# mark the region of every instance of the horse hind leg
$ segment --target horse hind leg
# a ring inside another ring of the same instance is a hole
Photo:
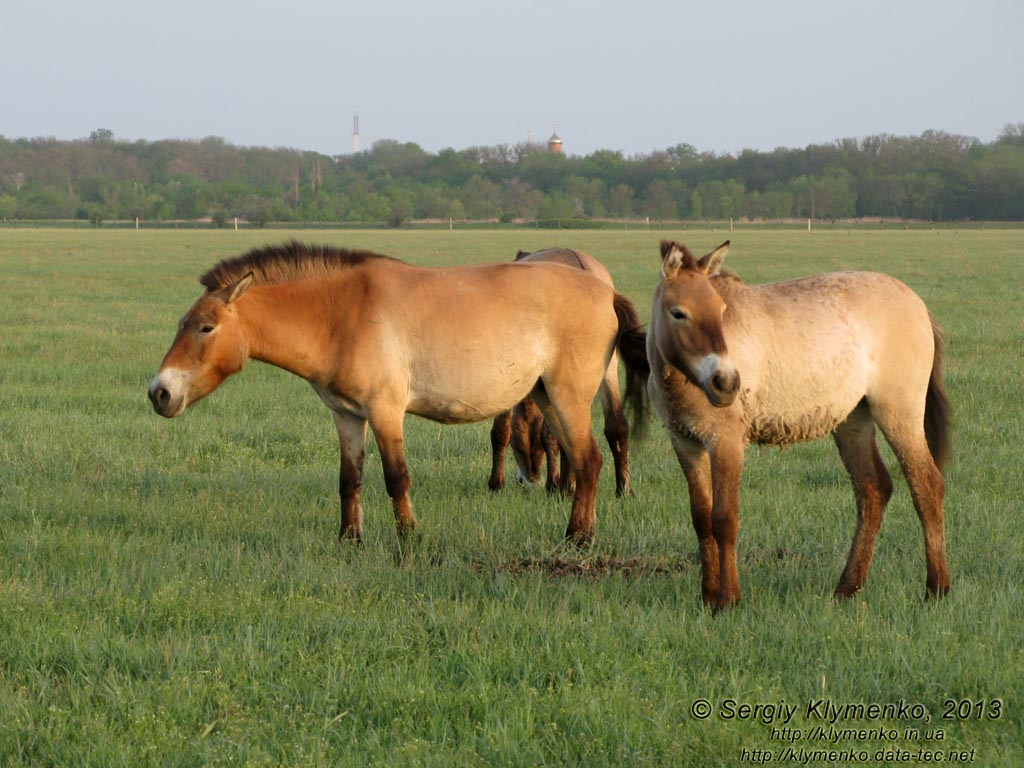
[[[511,422],[511,444],[518,471],[518,480],[523,486],[533,487],[540,481],[540,463],[543,457],[543,449],[538,443],[539,425],[543,420],[539,410],[530,398],[526,398],[513,408]]]
[[[578,545],[588,544],[593,540],[596,524],[596,499],[598,479],[603,460],[593,435],[590,419],[590,397],[576,397],[570,390],[558,396],[550,386],[547,391],[535,390],[534,397],[543,412],[548,427],[555,435],[575,478],[575,485],[569,522],[566,531],[566,539]]]
[[[501,490],[505,483],[505,453],[511,439],[511,411],[507,411],[495,418],[493,422],[490,437],[492,452],[492,466],[488,484],[489,489],[493,491]]]
[[[923,405],[912,407],[904,402],[905,406],[902,410],[891,410],[875,406],[872,413],[896,456],[907,481],[923,531],[926,561],[926,598],[937,598],[949,593],[950,583],[945,547],[943,502],[944,498],[944,478],[932,455],[925,435]]]
[[[546,491],[550,494],[560,493],[562,481],[562,467],[563,455],[560,449],[556,438],[548,426],[542,420],[540,432],[540,440],[546,462]],[[566,467],[565,471],[571,474],[571,470]]]
[[[885,509],[893,490],[891,478],[878,451],[873,420],[866,406],[862,405],[832,434],[852,483],[857,505],[858,521],[846,565],[835,591],[835,597],[842,599],[849,598],[862,588],[867,578]]]
[[[524,452],[528,452],[528,465],[530,469],[530,485],[536,485],[540,483],[542,467],[546,457],[546,449],[544,438],[546,431],[544,417],[540,410],[531,399],[527,398],[523,401],[523,409],[527,438]]]

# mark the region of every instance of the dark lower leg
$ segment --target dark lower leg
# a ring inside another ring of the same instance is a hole
[[[593,540],[595,530],[596,512],[596,495],[598,478],[603,460],[595,441],[591,435],[586,449],[573,453],[577,458],[573,463],[575,472],[576,484],[569,523],[566,532],[566,538],[578,544],[587,544]]]
[[[492,465],[491,472],[488,482],[488,487],[492,490],[498,490],[504,487],[505,459],[505,452],[511,438],[511,412],[505,412],[494,419],[490,435],[490,439],[492,451]]]
[[[858,514],[858,522],[846,565],[835,591],[836,598],[849,598],[863,587],[869,571],[878,534],[886,506],[892,493],[892,482],[872,436],[870,440],[870,450],[855,453],[845,445],[840,445],[841,455],[850,475],[856,498]]]
[[[614,464],[616,483],[616,496],[628,495],[631,491],[630,474],[628,460],[628,424],[620,408],[606,413],[605,419],[604,433],[610,449]]]

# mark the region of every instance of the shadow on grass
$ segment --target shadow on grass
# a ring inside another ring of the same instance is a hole
[[[624,557],[603,554],[601,555],[572,557],[562,556],[524,557],[496,567],[481,563],[473,563],[473,570],[479,572],[501,572],[516,575],[537,572],[552,578],[579,577],[598,579],[617,574],[628,576],[672,575],[689,571],[699,567],[699,559],[695,556],[670,557],[666,556]]]
[[[664,576],[692,572],[700,568],[699,556],[695,553],[678,556],[644,556],[624,557],[606,554],[587,556],[558,555],[525,557],[497,566],[474,561],[471,568],[478,573],[506,573],[514,576],[532,573],[541,573],[551,578],[579,577],[598,579],[620,574],[629,577]],[[766,561],[801,560],[805,559],[803,554],[787,549],[781,548],[769,551],[760,551],[740,556],[741,562],[756,563]]]

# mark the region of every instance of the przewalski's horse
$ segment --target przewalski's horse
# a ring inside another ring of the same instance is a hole
[[[948,593],[949,581],[944,542],[942,466],[948,452],[949,403],[942,384],[943,354],[941,334],[921,299],[904,284],[883,274],[863,272],[833,273],[753,287],[720,270],[729,242],[697,261],[683,245],[662,242],[662,277],[654,292],[648,333],[649,393],[653,406],[667,427],[688,484],[692,519],[700,545],[703,602],[718,610],[736,603],[741,598],[736,557],[740,480],[746,444],[783,446],[832,435],[853,484],[859,516],[849,558],[834,594],[848,598],[864,585],[892,483],[875,443],[874,424],[878,425],[894,452],[907,479],[924,533],[928,597]]]
[[[592,434],[590,408],[616,345],[637,346],[644,337],[636,328],[636,312],[629,300],[586,272],[554,264],[501,264],[428,269],[369,252],[292,244],[258,249],[218,264],[199,279],[206,290],[179,322],[177,334],[148,390],[156,413],[172,418],[214,390],[227,377],[241,370],[249,358],[273,364],[306,379],[331,411],[340,441],[341,537],[360,539],[362,527],[360,494],[367,424],[372,430],[380,452],[387,491],[392,500],[400,537],[415,527],[403,441],[403,418],[406,411],[447,425],[490,419],[531,394],[567,453],[578,478],[566,536],[578,542],[590,541],[594,532],[597,481],[602,461]]]
[[[559,455],[557,442],[545,427],[543,418],[533,402],[528,398],[495,419],[491,430],[492,467],[488,485],[493,491],[504,487],[504,461],[506,449],[511,442],[520,481],[532,485],[539,483],[541,462],[547,461],[547,491],[552,492],[559,490],[572,491],[571,473],[560,470],[556,462]],[[618,356],[614,351],[599,391],[604,418],[604,434],[609,445],[615,468],[616,494],[621,496],[631,492],[628,459],[628,442],[629,424],[624,414],[618,376]],[[610,273],[598,260],[583,252],[569,249],[553,248],[530,253],[519,250],[514,260],[523,263],[552,262],[587,271],[614,289]],[[647,371],[627,367],[627,374],[636,377],[626,389],[642,396]],[[631,321],[639,327],[639,317]],[[639,410],[639,404],[633,404],[634,410]]]

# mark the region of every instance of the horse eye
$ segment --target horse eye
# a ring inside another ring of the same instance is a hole
[[[206,335],[211,333],[215,330],[215,326],[211,324],[207,323],[208,324],[203,324],[200,328],[200,333]]]
[[[670,315],[676,320],[683,321],[689,319],[688,315],[685,311],[678,307],[674,307],[669,310]]]

